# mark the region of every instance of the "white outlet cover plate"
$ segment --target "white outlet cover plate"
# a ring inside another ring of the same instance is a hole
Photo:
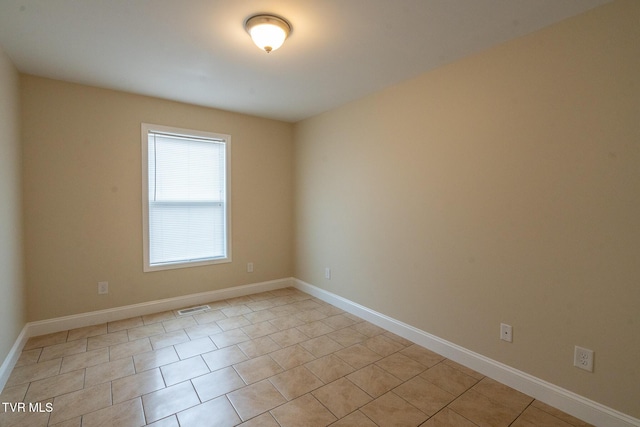
[[[507,324],[501,323],[500,326],[500,339],[508,342],[512,342],[513,338],[512,331],[512,326]]]
[[[98,282],[98,294],[108,294],[108,282]]]
[[[593,368],[594,354],[593,350],[588,349],[577,346],[575,346],[574,353],[574,366],[587,371],[593,372]]]

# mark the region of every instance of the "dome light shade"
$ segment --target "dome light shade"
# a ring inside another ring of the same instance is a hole
[[[250,17],[246,20],[244,25],[246,30],[249,34],[256,45],[261,49],[269,53],[279,48],[284,42],[291,32],[291,27],[289,23],[282,18],[271,15],[255,15]]]

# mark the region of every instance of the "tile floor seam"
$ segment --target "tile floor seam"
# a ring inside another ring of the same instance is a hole
[[[215,398],[218,398],[223,396],[228,404],[229,404],[235,413],[239,420],[240,419],[242,422],[242,419],[236,408],[235,408],[226,393],[221,396]],[[212,400],[214,399],[211,399],[208,401]],[[203,401],[202,403],[204,403]]]
[[[431,416],[427,414],[427,413],[410,402],[402,396],[394,392],[395,388],[396,389],[403,384],[401,384],[390,390],[384,394],[383,395],[390,393],[394,394],[396,396],[401,399],[406,403],[411,406],[428,416],[427,420],[428,419],[432,417]]]
[[[455,413],[459,416],[463,418],[475,426],[481,427],[480,426],[480,425],[469,419],[463,415],[450,408],[449,405],[454,402],[453,401],[448,404],[444,406],[430,417],[427,421],[432,418],[436,417],[437,414],[446,410],[447,410],[451,411]]]
[[[512,426],[524,413],[528,408],[532,406],[535,401],[535,399],[533,399],[518,415],[509,425],[510,426]]]
[[[535,408],[549,415],[555,417],[553,418],[558,419],[572,426],[576,426],[580,425],[587,426],[589,425],[587,423],[580,420],[569,415],[570,419],[565,420],[558,416],[558,414],[549,412],[535,406]],[[575,419],[579,424],[576,424],[572,421]]]
[[[375,425],[379,427],[382,427],[372,419],[365,413],[361,411],[360,411],[361,407],[354,411],[354,412],[358,411],[364,416],[368,419]]]
[[[368,403],[376,399],[375,397],[371,397],[369,393],[356,383],[354,382],[349,378],[348,379],[348,375],[346,375],[344,376],[339,378],[333,381],[332,382],[332,383],[339,380],[343,378],[350,382],[350,383],[356,387],[368,396],[372,398],[371,399]],[[356,372],[358,371],[353,371]],[[360,409],[359,407],[358,410]]]
[[[242,376],[238,370],[236,369],[235,365],[238,365],[236,364],[234,365],[230,365],[231,368],[235,370],[234,371],[240,378],[245,384],[245,387],[251,385],[251,384],[246,382],[246,381]],[[220,368],[223,369],[225,368]],[[248,360],[250,360],[249,358]],[[218,370],[220,370],[219,368]],[[214,372],[213,370],[212,372]]]

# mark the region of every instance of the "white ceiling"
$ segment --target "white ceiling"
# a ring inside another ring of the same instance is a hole
[[[460,58],[539,29],[610,1],[602,0],[0,0],[0,45],[21,72],[67,81],[120,90],[293,122],[315,115]],[[243,22],[248,16],[260,12],[270,12],[288,18],[294,31],[282,48],[268,55],[257,49],[243,29]]]

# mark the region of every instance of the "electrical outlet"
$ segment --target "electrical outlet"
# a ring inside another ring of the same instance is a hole
[[[252,273],[254,269],[254,266],[252,262],[248,262],[247,265],[247,271],[248,273]]]
[[[512,342],[513,338],[512,333],[512,326],[507,324],[501,323],[500,326],[500,339],[508,342]]]
[[[331,269],[328,267],[326,267],[325,270],[325,279],[330,280],[331,278]]]
[[[105,282],[98,282],[98,294],[108,294],[108,282],[104,281]]]
[[[574,354],[574,366],[587,371],[593,372],[594,355],[594,351],[584,348],[575,345]]]

